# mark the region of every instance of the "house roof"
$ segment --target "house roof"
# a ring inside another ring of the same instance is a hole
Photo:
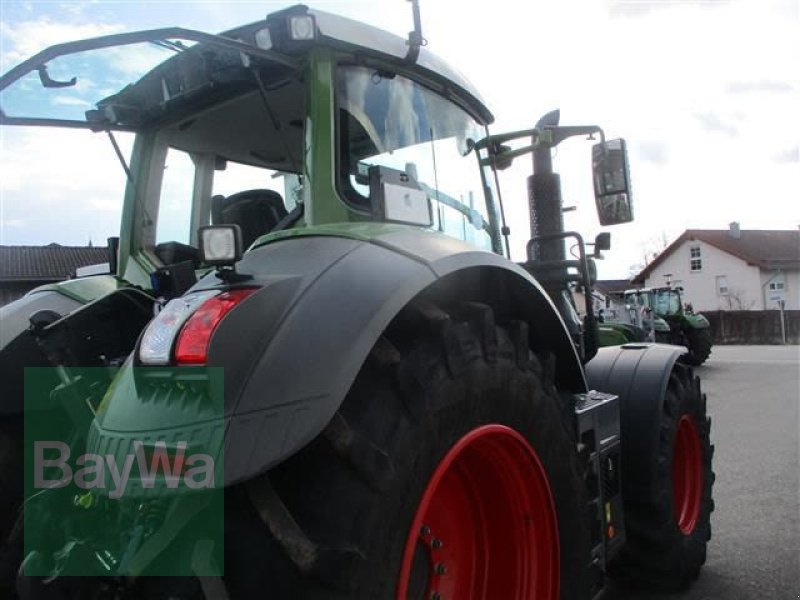
[[[766,269],[788,268],[793,269],[800,268],[800,230],[741,230],[739,237],[734,237],[729,229],[720,230],[688,229],[664,250],[631,281],[636,284],[642,284],[654,269],[686,241],[702,241],[742,260],[751,265]]]
[[[0,246],[0,281],[58,281],[73,276],[77,268],[90,265],[108,262],[108,250],[104,247],[81,247],[63,246],[56,244],[51,244],[46,246]]]

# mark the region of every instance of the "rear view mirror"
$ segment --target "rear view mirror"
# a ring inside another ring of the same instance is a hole
[[[596,236],[594,245],[596,252],[601,251],[606,251],[610,250],[611,246],[611,234],[608,232],[601,232]]]
[[[597,210],[600,224],[604,226],[629,222],[633,220],[633,210],[630,189],[630,179],[626,145],[624,139],[616,139],[597,144],[592,148],[592,161],[594,188]]]

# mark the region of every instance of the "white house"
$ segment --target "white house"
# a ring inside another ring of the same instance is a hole
[[[685,291],[685,301],[690,302],[696,310],[753,310],[776,309],[782,299],[786,310],[800,310],[800,230],[741,230],[738,223],[731,223],[729,230],[688,229],[684,232],[633,279],[632,283],[649,287],[659,287],[669,283],[673,286],[682,286]]]

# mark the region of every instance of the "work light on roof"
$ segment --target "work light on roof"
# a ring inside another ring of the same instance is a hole
[[[289,32],[291,39],[298,41],[306,41],[315,39],[316,35],[316,24],[313,15],[293,15],[288,18]]]
[[[271,35],[270,31],[268,27],[265,27],[255,32],[255,42],[257,47],[265,50],[269,50],[273,47]]]

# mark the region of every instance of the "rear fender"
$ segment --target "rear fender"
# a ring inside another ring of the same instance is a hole
[[[603,392],[615,394],[620,397],[620,425],[624,470],[626,478],[622,485],[642,485],[650,487],[654,484],[656,473],[648,458],[658,454],[655,450],[659,441],[661,419],[669,378],[678,357],[685,353],[685,348],[663,344],[626,344],[618,347],[601,348],[598,353],[586,366],[586,378],[589,388]]]
[[[528,306],[530,321],[553,341],[547,345],[559,348],[565,373],[571,366],[581,384],[580,367],[567,333],[546,293],[524,270],[494,254],[479,252],[455,240],[413,231],[398,239],[396,234],[368,242],[326,238],[308,238],[322,256],[335,256],[339,253],[322,250],[333,245],[350,247],[309,285],[295,283],[292,302],[279,323],[272,325],[268,343],[254,364],[229,413],[225,453],[225,479],[227,484],[246,479],[273,466],[301,449],[324,429],[343,401],[371,349],[388,325],[408,303],[424,292],[440,298],[470,285],[465,282],[491,270],[507,282],[509,296]],[[214,339],[216,357],[227,354],[233,344],[240,344],[247,327],[252,329],[254,320],[242,311]],[[271,271],[280,270],[281,261],[250,258]],[[225,369],[226,391],[232,391],[238,382],[227,383],[233,366]]]
[[[421,294],[464,299],[464,289],[493,287],[475,284],[486,277],[505,292],[505,300],[520,310],[504,307],[505,316],[528,319],[538,343],[558,355],[559,378],[579,390],[584,389],[581,367],[567,332],[545,292],[526,271],[495,254],[479,251],[457,240],[428,232],[412,231],[380,235],[368,241],[332,236],[303,236],[276,241],[248,252],[236,270],[253,278],[246,282],[261,287],[220,321],[209,347],[209,366],[224,367],[225,409],[225,485],[251,478],[296,453],[321,432],[339,408],[371,349],[388,325],[408,303]],[[143,432],[141,420],[138,433],[124,417],[132,412],[122,404],[132,400],[130,396],[108,403],[101,422],[94,422],[99,444],[106,445],[123,432],[130,442]],[[211,274],[193,289],[212,288],[223,284]],[[159,404],[149,401],[139,414]]]

